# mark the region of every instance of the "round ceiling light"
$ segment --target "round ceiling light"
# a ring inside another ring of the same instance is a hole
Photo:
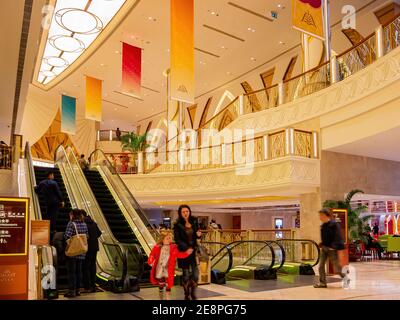
[[[80,9],[72,8],[66,8],[60,10],[56,12],[55,17],[56,22],[63,28],[71,32],[79,34],[95,34],[100,32],[103,28],[103,24],[101,20],[97,16],[92,13]]]
[[[50,57],[46,57],[42,60],[44,60],[44,62],[53,67],[67,67],[69,64],[69,62],[65,59],[61,57],[51,56]]]
[[[49,43],[55,48],[61,51],[73,53],[76,53],[84,51],[85,47],[84,43],[80,40],[69,36],[63,35],[57,35],[50,38],[49,39]]]
[[[45,71],[41,71],[40,74],[45,77],[55,77],[56,75],[53,71],[47,70]]]

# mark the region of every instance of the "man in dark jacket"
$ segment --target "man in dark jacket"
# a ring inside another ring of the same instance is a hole
[[[46,203],[46,213],[42,215],[44,220],[50,220],[50,230],[52,236],[56,231],[56,223],[59,207],[63,207],[64,205],[62,194],[59,187],[58,183],[54,179],[54,174],[50,170],[47,174],[47,179],[40,182],[38,186],[35,187],[35,192],[44,196]]]
[[[83,282],[86,293],[92,293],[96,292],[96,287],[95,283],[96,277],[96,267],[97,253],[99,250],[99,246],[98,239],[102,234],[96,223],[91,217],[87,215],[86,211],[82,210],[81,211],[88,229],[89,238],[88,239],[88,249],[83,265]]]
[[[321,241],[320,246],[321,250],[320,254],[319,271],[319,277],[320,279],[318,284],[314,285],[315,288],[327,288],[325,268],[328,257],[333,266],[336,273],[339,273],[342,278],[345,278],[345,274],[341,272],[341,267],[338,261],[337,251],[345,249],[344,242],[341,234],[340,225],[332,219],[330,211],[327,209],[323,209],[319,211],[320,219],[323,224],[321,226]],[[345,285],[348,286],[348,279],[346,279]]]

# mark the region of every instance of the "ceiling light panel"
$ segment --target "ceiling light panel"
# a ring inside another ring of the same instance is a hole
[[[57,0],[52,20],[48,34],[37,81],[45,85],[49,83],[68,68],[73,62],[77,60],[86,49],[88,49],[93,42],[100,34],[118,12],[127,0],[98,0],[94,1],[86,0],[76,0],[72,2],[69,0]]]

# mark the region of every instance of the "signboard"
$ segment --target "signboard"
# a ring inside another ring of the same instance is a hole
[[[28,299],[28,242],[29,220],[29,198],[0,198],[0,300],[11,299]]]
[[[0,257],[7,256],[23,256],[27,255],[28,245],[27,241],[28,235],[28,210],[29,206],[28,199],[10,198],[0,198]]]
[[[31,221],[31,245],[42,246],[44,246],[49,245],[50,241],[50,221],[48,220],[37,220],[35,221]]]

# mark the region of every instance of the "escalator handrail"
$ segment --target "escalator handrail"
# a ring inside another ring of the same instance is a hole
[[[268,269],[272,269],[275,264],[275,253],[272,247],[269,243],[271,241],[255,240],[243,240],[239,241],[235,241],[228,244],[226,244],[216,253],[212,259],[217,256],[220,252],[226,249],[229,251],[233,250],[236,247],[244,243],[263,243],[270,248],[272,256],[272,260],[270,265]],[[229,267],[227,271],[225,272],[229,272],[232,267],[233,261],[233,256],[232,254],[232,259],[230,259],[229,263]],[[226,252],[218,261],[213,264],[213,266],[217,264],[226,254]],[[212,242],[204,242],[207,243],[214,243]],[[280,248],[283,249],[283,247]]]
[[[75,171],[74,171],[70,162],[68,158],[67,151],[70,151],[73,157],[74,165],[76,165],[80,175],[82,176],[82,179],[86,185],[87,188],[90,193],[89,195],[91,199],[90,200],[100,211],[101,212],[100,217],[103,221],[102,222],[108,229],[107,231],[113,243],[119,243],[119,241],[117,240],[112,232],[110,227],[106,219],[105,219],[99,204],[98,203],[96,198],[93,193],[91,188],[88,183],[86,177],[85,177],[81,168],[78,163],[72,148],[68,146],[64,149],[65,155],[66,157],[71,170],[72,174],[77,185],[83,200],[84,200],[86,209],[87,209],[88,214],[92,213],[92,210],[90,208],[87,204],[87,200],[88,200],[81,188],[75,175]],[[93,216],[92,214],[90,215]]]
[[[209,242],[203,241],[200,243],[205,244],[215,244],[222,245],[222,248],[215,254],[210,258],[211,262],[215,259],[217,255],[223,251],[225,248],[228,253],[229,259],[227,270],[223,272],[227,274],[232,267],[233,261],[233,255],[231,249],[227,244],[219,242]],[[224,256],[225,258],[226,252],[219,260],[213,263],[212,264],[211,268],[212,268],[221,261],[221,260]]]
[[[138,215],[145,225],[150,227],[153,232],[158,235],[159,234],[158,230],[154,228],[148,219],[142,208],[139,204],[136,199],[132,194],[129,189],[123,181],[120,176],[101,149],[96,149],[89,155],[90,162],[92,162],[93,157],[96,153],[100,153],[106,162],[106,165],[109,169],[113,175],[117,179],[120,184],[125,190],[129,197],[128,201],[129,200],[132,200],[134,209],[136,210]]]
[[[311,267],[317,266],[320,260],[320,251],[319,246],[316,241],[308,239],[278,239],[277,242],[309,242],[313,244],[317,249],[317,257],[316,261]]]
[[[39,199],[37,194],[35,190],[35,186],[37,185],[35,174],[34,172],[33,161],[29,142],[26,142],[24,151],[26,162],[27,160],[28,172],[29,178],[32,189],[32,198],[33,206],[35,217],[36,220],[40,220],[42,219],[42,215],[39,203]]]

